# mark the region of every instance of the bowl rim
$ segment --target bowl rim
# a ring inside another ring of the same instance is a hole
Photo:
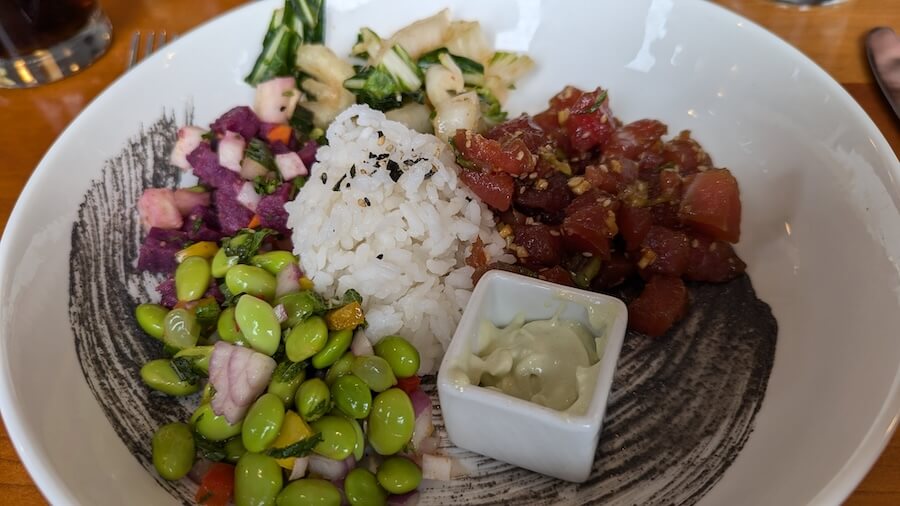
[[[753,33],[758,37],[770,38],[777,42],[782,57],[789,59],[829,91],[837,104],[846,109],[855,120],[866,127],[870,142],[886,163],[895,180],[900,180],[900,163],[882,132],[855,99],[829,74],[809,57],[774,33],[751,20],[722,6],[701,0],[681,0],[678,5],[688,5],[722,23],[734,24]],[[19,400],[15,394],[14,383],[8,364],[7,344],[10,338],[3,322],[8,312],[5,302],[0,304],[0,413],[17,454],[44,497],[51,503],[73,503],[73,493],[40,451],[33,451],[33,447],[41,448],[39,441],[19,413]],[[840,504],[850,495],[875,463],[890,440],[900,420],[900,363],[881,409],[872,421],[867,432],[842,467],[809,502]],[[7,283],[12,259],[12,244],[19,241],[27,219],[23,202],[33,201],[39,192],[39,181],[60,158],[62,146],[70,141],[94,113],[95,105],[106,101],[110,95],[122,83],[136,78],[136,73],[128,72],[120,76],[89,102],[56,139],[37,165],[24,186],[11,212],[3,234],[0,238],[0,289]],[[187,38],[224,18],[235,17],[248,10],[278,5],[275,0],[247,3],[224,12],[198,25],[172,44],[174,50]],[[164,57],[161,51],[139,63],[142,67]]]

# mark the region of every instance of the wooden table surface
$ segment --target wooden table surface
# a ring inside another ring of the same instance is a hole
[[[114,26],[115,34],[111,48],[103,58],[81,74],[51,85],[31,90],[0,90],[0,151],[3,161],[0,171],[0,234],[4,228],[16,200],[30,174],[50,145],[72,119],[100,92],[121,73],[127,57],[131,34],[136,30],[166,30],[170,33],[184,33],[198,24],[243,2],[239,0],[192,0],[189,8],[180,0],[103,0],[103,4]],[[845,3],[806,11],[778,6],[766,0],[715,0],[764,26],[803,51],[839,81],[870,115],[885,135],[896,152],[900,151],[900,124],[881,97],[867,66],[862,44],[863,35],[874,26],[888,26],[900,31],[900,0],[850,0]],[[900,432],[898,432],[877,463],[846,503],[857,506],[900,505]],[[42,504],[46,502],[20,462],[4,428],[0,426],[0,503],[22,505]]]

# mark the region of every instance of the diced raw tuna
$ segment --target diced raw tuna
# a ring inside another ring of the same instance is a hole
[[[180,230],[171,230],[156,228],[151,228],[146,237],[140,249],[138,264],[138,270],[154,272],[169,272],[175,269],[177,263],[175,259],[175,253],[184,247],[188,241],[187,234]]]
[[[238,133],[248,141],[255,137],[259,131],[260,127],[260,121],[252,109],[246,106],[239,106],[230,110],[217,119],[211,126],[211,129],[217,133],[224,135],[226,131],[230,131]]]
[[[174,201],[179,212],[182,216],[186,216],[190,214],[195,207],[199,206],[209,206],[211,201],[210,194],[209,192],[201,192],[185,189],[179,189],[174,191]]]
[[[290,232],[287,226],[287,212],[284,207],[285,203],[289,202],[292,184],[286,183],[280,186],[275,192],[262,198],[257,207],[256,213],[259,215],[261,226],[279,231],[284,234],[289,236]]]
[[[163,188],[147,188],[143,193],[138,202],[138,208],[142,223],[146,228],[179,229],[182,225],[183,221],[175,200],[174,193],[171,189]]]
[[[240,180],[239,175],[223,167],[219,164],[218,155],[212,149],[209,143],[205,142],[199,145],[196,149],[189,154],[187,158],[193,169],[194,174],[206,185],[216,188],[221,188],[231,185]]]

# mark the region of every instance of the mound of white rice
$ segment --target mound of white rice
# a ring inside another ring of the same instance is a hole
[[[492,213],[459,182],[452,148],[432,135],[420,134],[361,104],[341,113],[327,130],[328,145],[321,148],[307,182],[295,200],[287,205],[295,252],[299,255],[301,267],[320,292],[333,297],[353,287],[363,296],[368,327],[365,334],[373,343],[387,335],[402,335],[417,347],[423,360],[420,372],[435,372],[471,294],[473,269],[464,264],[472,241],[480,237],[490,260],[513,261],[503,250],[505,243],[495,229]]]

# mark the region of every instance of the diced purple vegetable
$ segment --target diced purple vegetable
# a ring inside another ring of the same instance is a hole
[[[255,137],[259,131],[261,122],[255,113],[248,106],[239,106],[230,110],[217,119],[211,126],[212,130],[219,134],[223,134],[227,131],[235,132],[241,135],[244,139],[248,141]]]
[[[174,277],[169,276],[156,287],[156,290],[161,296],[160,304],[170,309],[175,306],[178,302],[175,285]]]
[[[262,198],[257,207],[256,213],[260,216],[260,222],[262,227],[273,229],[287,236],[291,233],[287,227],[287,220],[288,214],[284,206],[290,199],[291,187],[291,183],[284,183],[273,193]]]
[[[214,194],[214,203],[217,211],[220,228],[223,234],[228,235],[232,235],[241,229],[247,227],[253,215],[253,213],[241,204],[237,199],[238,192],[243,183],[242,179],[238,179],[233,184],[219,188]]]
[[[300,157],[306,167],[311,168],[316,159],[315,156],[318,148],[318,144],[314,141],[310,140],[298,151]]]
[[[219,241],[223,235],[219,230],[219,226],[217,216],[211,207],[205,206],[195,206],[185,219],[182,229],[187,235],[188,239],[195,241]]]
[[[188,155],[187,159],[193,169],[194,174],[199,178],[202,183],[215,188],[219,188],[231,185],[240,180],[240,176],[234,172],[223,167],[219,164],[218,155],[212,149],[209,143],[204,142]]]
[[[224,302],[225,298],[224,294],[221,291],[218,284],[214,283],[211,283],[207,291],[205,292],[204,297],[211,297],[215,298],[218,303],[221,304]]]
[[[269,144],[273,155],[276,155],[288,153],[292,151],[289,147],[280,141],[276,141]]]
[[[184,247],[188,241],[187,234],[180,230],[169,230],[157,228],[151,228],[141,246],[138,263],[138,269],[144,271],[168,273],[174,270],[177,264],[175,257],[175,253]]]

